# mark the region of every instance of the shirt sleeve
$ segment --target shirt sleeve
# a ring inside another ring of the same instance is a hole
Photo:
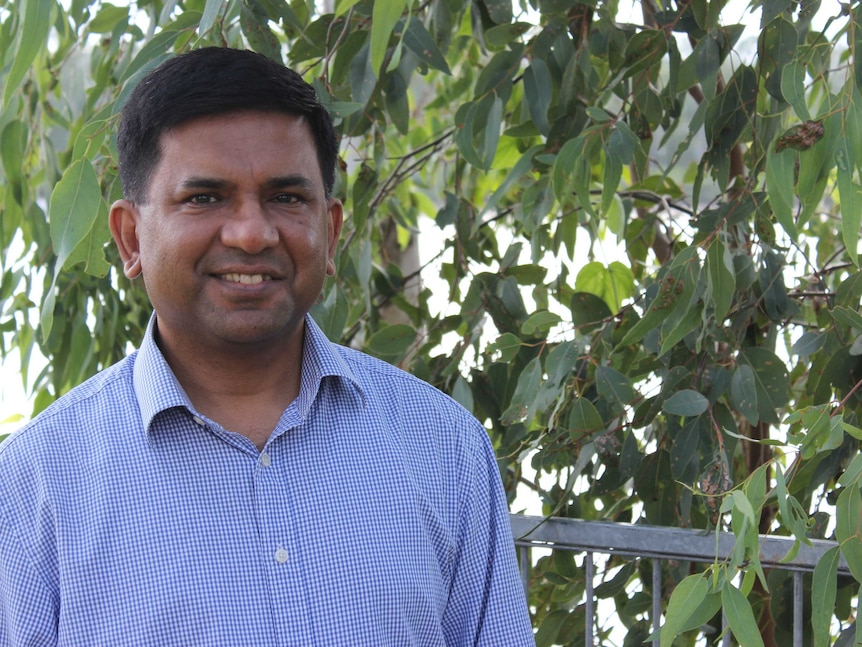
[[[4,510],[0,509],[0,645],[7,647],[55,647],[58,643],[58,618],[55,597],[27,554],[17,532],[11,525]]]
[[[448,604],[442,621],[449,647],[518,647],[535,645],[528,609],[519,573],[506,500],[494,453],[486,432],[477,422],[472,455],[464,475],[464,500],[459,526],[457,552]]]

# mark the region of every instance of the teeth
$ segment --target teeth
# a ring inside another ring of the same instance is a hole
[[[221,275],[222,280],[249,285],[258,284],[266,280],[272,279],[269,275],[256,274],[250,275],[251,274],[232,273]]]

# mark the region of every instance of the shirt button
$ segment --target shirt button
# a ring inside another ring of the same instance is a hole
[[[279,548],[275,553],[275,559],[277,563],[281,564],[285,563],[288,559],[288,552],[283,548]]]
[[[205,421],[198,416],[193,416],[193,421],[197,424],[202,427],[205,427],[206,425]]]
[[[269,467],[271,463],[271,459],[268,453],[262,452],[260,455],[259,459],[261,467]]]

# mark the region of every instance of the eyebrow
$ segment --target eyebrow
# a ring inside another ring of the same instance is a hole
[[[270,190],[288,188],[299,188],[312,191],[315,187],[315,183],[309,178],[300,174],[294,174],[292,175],[274,177],[269,179],[264,183],[264,187]],[[199,189],[222,190],[230,187],[232,183],[228,181],[204,176],[194,176],[184,179],[180,187],[185,190],[195,190]]]
[[[272,178],[265,183],[265,186],[270,189],[287,188],[291,188],[295,187],[307,190],[313,190],[316,184],[309,178],[300,174],[291,175]]]

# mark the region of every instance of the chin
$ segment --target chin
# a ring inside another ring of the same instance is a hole
[[[217,337],[223,341],[231,344],[252,345],[276,345],[285,343],[297,332],[301,329],[302,318],[297,322],[272,321],[272,320],[252,322],[248,321],[232,325],[225,321],[213,331]]]

